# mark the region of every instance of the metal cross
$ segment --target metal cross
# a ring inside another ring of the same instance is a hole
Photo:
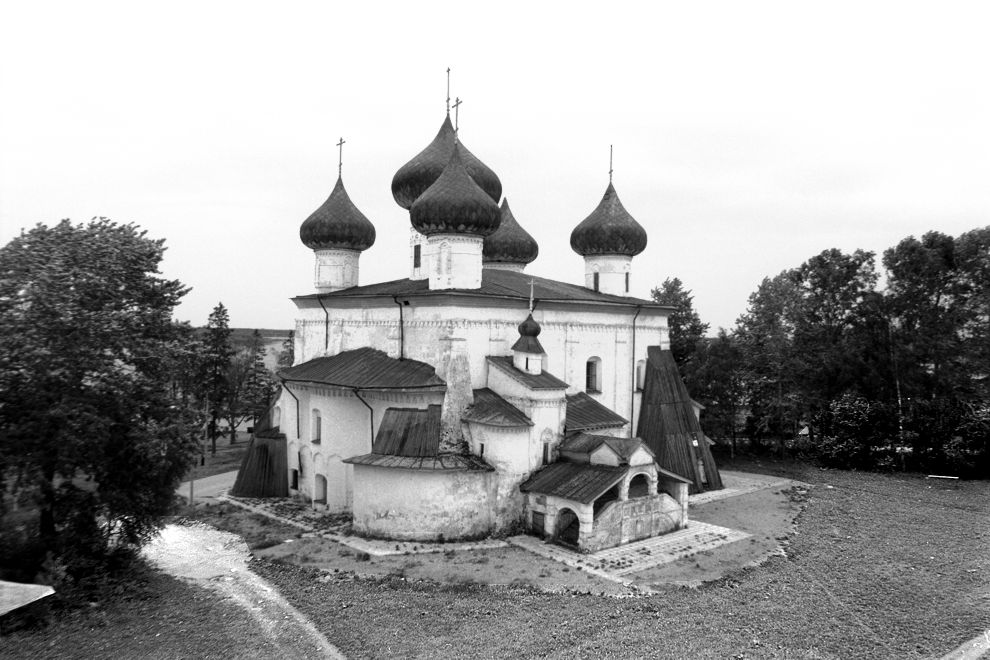
[[[342,169],[342,147],[345,142],[342,136],[339,141],[336,145],[339,149],[338,172],[338,177],[342,176],[341,175]]]
[[[455,112],[455,135],[458,131],[459,127],[459,107],[462,103],[461,98],[457,97],[453,105]]]
[[[449,116],[450,110],[450,74],[451,70],[449,66],[446,70],[447,76],[447,88],[446,103],[447,113]]]
[[[612,183],[613,171],[613,147],[614,146],[610,145],[610,158],[609,179],[610,183]]]

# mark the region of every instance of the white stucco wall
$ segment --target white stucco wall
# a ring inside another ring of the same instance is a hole
[[[440,471],[395,469],[361,465],[354,465],[354,530],[360,534],[391,539],[433,541],[484,537],[494,530],[493,507],[489,499],[491,472]]]

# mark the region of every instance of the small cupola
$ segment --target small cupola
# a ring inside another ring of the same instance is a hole
[[[538,244],[528,232],[520,226],[510,208],[507,199],[503,199],[500,209],[500,220],[499,228],[492,234],[485,238],[483,246],[483,263],[484,267],[522,272],[527,264],[535,260],[539,253]]]
[[[376,231],[372,223],[353,203],[345,190],[342,178],[338,176],[337,182],[326,201],[303,222],[300,228],[300,238],[303,244],[314,251],[316,260],[315,269],[315,285],[318,292],[325,293],[358,285],[359,278],[359,254],[373,245],[376,238]]]
[[[647,246],[647,235],[645,230],[628,212],[622,204],[611,181],[610,181],[602,200],[592,213],[573,230],[570,239],[572,249],[584,257],[586,287],[604,293],[623,296],[629,296],[631,261],[633,256],[640,254]]]
[[[542,371],[542,358],[546,354],[538,339],[542,329],[530,313],[527,317],[518,327],[520,337],[511,348],[513,352],[513,365],[518,369],[532,375],[540,375]]]

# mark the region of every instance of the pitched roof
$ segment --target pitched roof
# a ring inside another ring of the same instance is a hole
[[[533,474],[527,481],[519,486],[521,491],[555,496],[587,504],[592,502],[623,478],[629,468],[564,462],[556,462]]]
[[[338,299],[368,297],[382,297],[390,299],[394,296],[411,297],[436,295],[485,297],[514,299],[528,303],[530,296],[530,282],[532,281],[534,298],[540,302],[580,302],[660,309],[673,309],[649,300],[601,293],[581,286],[508,270],[485,268],[482,272],[482,286],[478,289],[446,290],[440,292],[430,290],[428,279],[415,280],[405,279],[348,288],[329,293],[298,296],[294,300],[317,299]]]
[[[542,371],[539,375],[530,374],[520,370],[514,366],[512,357],[504,356],[488,356],[487,359],[489,363],[498,367],[509,376],[522,383],[532,390],[543,390],[566,389],[568,384],[546,371]]]
[[[289,382],[310,382],[334,386],[358,389],[445,389],[445,382],[439,378],[431,365],[414,360],[389,358],[383,351],[370,348],[359,348],[332,356],[316,358],[281,371],[278,376]]]
[[[387,408],[383,416],[372,449],[371,453],[347,458],[343,462],[351,464],[403,469],[457,471],[490,471],[494,469],[481,458],[471,455],[439,453],[441,405],[430,405],[427,409]]]
[[[585,392],[579,392],[572,395],[567,395],[567,408],[565,424],[565,428],[568,432],[584,430],[591,430],[623,426],[628,423],[628,421],[596,400]]]
[[[532,426],[533,422],[521,411],[490,389],[485,388],[474,390],[474,402],[465,412],[462,416],[462,420],[494,426],[505,427],[521,427]]]
[[[575,453],[590,454],[603,445],[609,446],[622,460],[627,461],[640,447],[652,454],[653,452],[638,438],[619,438],[611,436],[582,433],[578,433],[562,441],[560,451]]]

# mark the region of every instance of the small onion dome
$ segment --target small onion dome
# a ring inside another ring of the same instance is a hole
[[[534,354],[541,354],[546,353],[537,338],[541,331],[540,325],[535,321],[530,313],[527,317],[518,327],[520,337],[512,347],[511,350]]]
[[[346,249],[362,251],[373,245],[376,238],[376,231],[373,225],[363,213],[357,209],[348,195],[339,176],[336,184],[326,201],[304,221],[300,228],[300,238],[305,245],[312,249]]]
[[[529,264],[537,258],[539,251],[538,245],[531,235],[518,224],[508,204],[507,199],[503,199],[500,210],[500,224],[498,230],[484,239],[483,252],[483,262],[488,263],[492,262]]]
[[[647,244],[647,235],[645,230],[624,208],[611,182],[610,182],[602,200],[593,212],[572,231],[570,241],[572,249],[582,256],[599,255],[621,255],[634,256],[642,252]]]
[[[403,208],[409,210],[413,204],[440,176],[450,159],[455,142],[455,132],[448,113],[435,139],[422,151],[397,171],[393,178],[391,186],[394,199]],[[501,199],[502,185],[496,174],[469,151],[460,143],[460,150],[464,165],[471,178],[497,203]]]
[[[465,234],[485,237],[493,233],[499,227],[500,217],[499,206],[469,176],[463,163],[459,145],[455,145],[449,162],[439,177],[413,204],[410,210],[411,223],[416,230],[425,235],[448,234]]]

